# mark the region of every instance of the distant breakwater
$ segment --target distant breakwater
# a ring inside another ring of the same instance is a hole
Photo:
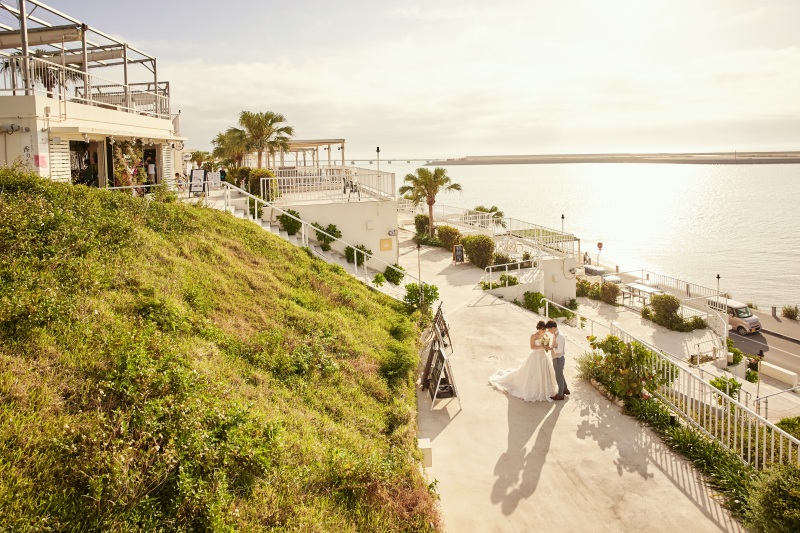
[[[546,164],[605,163],[649,163],[672,164],[796,164],[800,163],[800,152],[710,152],[708,153],[658,153],[636,154],[623,153],[609,154],[565,154],[493,156],[472,156],[431,161],[425,166],[458,165],[532,164]]]

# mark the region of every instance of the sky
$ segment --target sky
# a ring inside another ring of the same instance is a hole
[[[800,150],[800,3],[796,0],[607,0],[449,1],[318,0],[201,2],[185,0],[48,0],[50,6],[158,58],[158,79],[170,81],[172,111],[181,110],[181,132],[190,148],[210,150],[213,136],[236,124],[240,110],[282,112],[300,139],[345,138],[349,157],[370,156],[380,145],[382,158],[442,158],[481,155],[624,152],[667,152]]]

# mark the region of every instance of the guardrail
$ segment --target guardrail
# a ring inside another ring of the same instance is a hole
[[[265,200],[227,182],[218,183],[223,189],[223,209],[229,213],[234,205],[231,199],[231,192],[237,192],[248,200],[244,203],[246,219],[258,222],[257,215],[259,208],[269,207],[275,212],[301,223],[299,245],[306,247],[319,257],[327,261],[326,257],[310,246],[311,235],[322,234],[330,238],[332,242],[337,242],[354,250],[353,275],[358,279],[362,279],[364,283],[389,296],[399,301],[404,301],[405,289],[409,283],[417,283],[420,288],[426,285],[424,281],[408,272],[360,250],[343,239],[334,236],[291,214],[272,203]],[[370,278],[369,268],[376,272],[384,272],[389,268],[403,275],[403,281],[397,287],[402,293],[391,290],[392,285],[386,282],[384,287],[377,287]],[[208,195],[198,196],[198,201],[208,205]],[[424,290],[420,290],[420,299],[424,298]],[[363,268],[359,269],[359,263],[363,263]],[[196,185],[201,182],[192,182]],[[358,259],[363,255],[364,259]]]
[[[655,391],[648,391],[667,405],[687,423],[696,428],[736,455],[744,462],[762,470],[772,464],[800,463],[800,441],[755,412],[745,404],[730,396],[730,388],[726,387],[727,393],[720,390],[685,368],[681,361],[637,338],[612,323],[612,332],[624,342],[637,342],[651,351],[646,364],[648,371],[661,376],[666,384]]]

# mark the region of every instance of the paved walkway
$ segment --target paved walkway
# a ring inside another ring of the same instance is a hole
[[[540,532],[605,531],[741,531],[685,459],[671,452],[652,431],[641,426],[587,383],[576,378],[574,365],[568,360],[565,372],[572,394],[566,402],[528,403],[493,390],[486,379],[498,369],[516,366],[529,354],[528,340],[538,316],[476,288],[482,272],[469,265],[453,265],[447,251],[424,247],[418,252],[412,241],[400,240],[400,264],[416,276],[419,263],[424,281],[437,285],[452,332],[454,353],[450,361],[461,398],[438,400],[432,411],[427,391],[418,393],[419,437],[431,439],[434,465],[427,472],[436,481],[447,531]],[[568,341],[568,359],[587,349],[586,332],[563,325]]]

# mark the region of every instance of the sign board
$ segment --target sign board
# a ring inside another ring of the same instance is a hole
[[[438,350],[428,385],[429,393],[432,401],[431,410],[433,409],[435,402],[437,398],[456,398],[458,395],[453,375],[448,356],[444,354],[441,350]]]
[[[463,245],[457,245],[459,244],[453,246],[453,259],[454,263],[461,263],[465,262],[465,257]]]
[[[598,242],[597,246],[598,250],[602,250],[603,246],[603,243],[602,242]]]
[[[206,191],[206,170],[202,169],[192,169],[190,174],[189,193],[200,193]]]
[[[215,189],[220,187],[221,179],[221,174],[218,170],[217,172],[207,172],[207,179],[209,188],[213,188]]]
[[[449,326],[444,315],[442,304],[440,304],[434,317],[433,323],[434,327],[434,331],[444,348],[450,347],[450,353],[452,353],[452,342],[449,331]]]

